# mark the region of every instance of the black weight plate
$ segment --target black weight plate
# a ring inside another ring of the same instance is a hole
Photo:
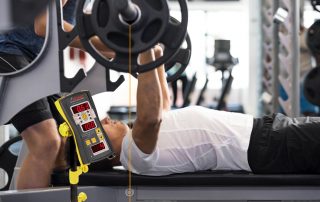
[[[182,73],[184,72],[188,65],[190,60],[191,56],[192,47],[190,38],[188,34],[187,35],[185,41],[187,45],[187,47],[186,48],[182,47],[179,50],[172,59],[165,64],[165,66],[166,72],[170,70],[173,67],[177,65],[179,65],[179,69],[171,75],[170,74],[167,78],[167,82],[171,82],[177,80]]]
[[[107,45],[109,47],[116,53],[116,57],[112,60],[108,60],[100,54],[90,42],[90,38],[97,35],[95,28],[98,26],[104,28],[100,30],[108,30],[108,23],[114,18],[109,18],[108,15],[101,17],[101,16],[105,15],[102,11],[97,8],[93,8],[94,15],[86,14],[83,12],[83,8],[85,0],[79,0],[77,8],[77,27],[80,39],[84,47],[99,63],[108,68],[121,72],[128,72],[129,61],[131,62],[131,72],[144,72],[153,69],[171,59],[178,50],[183,41],[186,34],[188,18],[187,0],[179,0],[181,12],[181,23],[171,23],[168,19],[168,24],[165,28],[163,33],[158,41],[152,40],[148,36],[144,36],[145,34],[138,31],[141,25],[143,31],[143,21],[137,23],[132,25],[132,32],[139,33],[135,36],[139,36],[143,38],[135,41],[136,38],[132,38],[131,43],[132,47],[135,47],[136,42],[138,45],[142,41],[148,42],[144,45],[145,50],[141,49],[134,49],[134,52],[129,51],[126,47],[125,43],[128,39],[126,27],[122,22],[119,24],[111,24],[119,27],[116,28],[112,27],[111,37],[118,38],[116,41],[117,45],[112,47]],[[142,65],[138,63],[138,54],[159,43],[163,44],[165,47],[164,55],[157,60],[147,64]],[[108,11],[112,10],[109,5],[107,0],[96,0],[94,5],[99,5]],[[149,31],[155,29],[149,27]],[[129,52],[131,53],[131,57],[129,60]],[[151,12],[155,9],[150,8]],[[154,18],[152,22],[158,19]],[[146,3],[150,7],[150,3]],[[92,16],[96,16],[95,20]],[[140,19],[146,19],[145,17]],[[164,14],[169,12],[165,12]]]
[[[169,17],[169,9],[166,0],[157,0],[149,1],[133,0],[132,2],[139,7],[140,13],[138,20],[131,25],[131,32],[130,36],[131,40],[131,53],[140,53],[151,48],[152,44],[156,44],[164,33],[168,23]],[[94,2],[91,18],[92,26],[96,34],[105,44],[116,52],[125,53],[129,53],[128,41],[129,35],[129,25],[120,17],[119,12],[116,8],[116,2],[119,0],[99,0]],[[102,20],[96,20],[98,19],[104,19]]]
[[[313,68],[307,75],[304,82],[304,94],[308,101],[315,105],[320,106],[320,88],[319,90],[320,82],[320,67],[315,67],[317,68]]]
[[[307,43],[308,47],[312,53],[312,54],[317,55],[319,52],[320,54],[320,20],[317,20],[312,24],[308,30],[307,35]]]

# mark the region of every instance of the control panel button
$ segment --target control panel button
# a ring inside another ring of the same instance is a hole
[[[85,113],[82,114],[82,119],[86,121],[88,118],[87,114]]]
[[[104,138],[102,134],[99,134],[98,136],[100,140],[100,141],[104,140]]]
[[[86,142],[86,145],[90,145],[91,143],[91,141],[89,140],[84,141]]]
[[[92,143],[96,143],[97,142],[96,138],[91,138]]]
[[[97,134],[101,133],[101,129],[100,128],[96,128],[96,132]]]

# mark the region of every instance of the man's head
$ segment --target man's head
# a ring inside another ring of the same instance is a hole
[[[106,133],[110,140],[114,151],[117,157],[111,160],[107,159],[90,164],[90,170],[97,171],[102,171],[110,169],[114,166],[122,165],[120,163],[120,156],[122,141],[123,139],[130,129],[127,125],[119,121],[111,120],[111,119],[107,117],[100,121]],[[67,141],[64,144],[64,150],[65,154],[64,156],[66,163],[70,165],[70,138],[68,138],[63,141]]]
[[[119,156],[121,151],[121,147],[122,141],[125,136],[128,132],[129,131],[129,127],[127,125],[120,121],[113,120],[108,117],[107,117],[101,120],[101,122],[102,126],[107,134],[110,140],[114,150],[114,151],[118,157]]]

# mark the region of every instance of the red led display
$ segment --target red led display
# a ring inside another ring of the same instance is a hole
[[[76,105],[71,108],[74,114],[81,113],[79,112],[85,111],[91,108],[90,107],[90,106],[88,102],[83,103],[78,105]]]
[[[105,146],[103,142],[100,143],[95,145],[91,147],[91,148],[93,152],[94,153],[98,152],[106,148],[105,147]]]
[[[96,128],[96,125],[94,121],[89,121],[91,122],[88,122],[82,125],[81,126],[84,132],[85,132],[94,128]]]

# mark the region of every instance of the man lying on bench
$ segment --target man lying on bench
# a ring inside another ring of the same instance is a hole
[[[255,173],[320,173],[320,118],[305,117],[301,118],[290,118],[280,114],[276,114],[259,118],[254,118],[250,115],[213,110],[198,106],[188,107],[169,111],[170,106],[168,88],[165,76],[164,67],[161,66],[154,70],[139,74],[138,78],[137,101],[137,117],[131,129],[120,121],[115,121],[108,118],[103,119],[102,124],[111,141],[117,156],[110,164],[115,165],[121,165],[136,174],[158,176],[176,173],[191,172],[206,170],[243,170]],[[148,63],[163,54],[161,48],[157,47],[140,55],[141,63]],[[106,167],[109,163],[103,161]]]

